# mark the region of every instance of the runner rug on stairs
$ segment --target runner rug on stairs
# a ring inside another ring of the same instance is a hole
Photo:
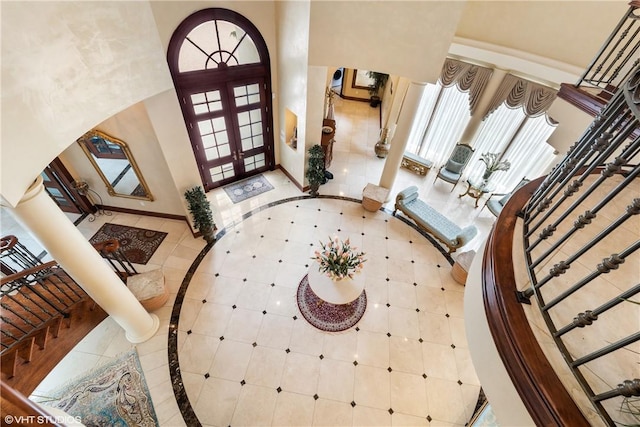
[[[116,239],[120,242],[120,247],[130,262],[138,264],[146,264],[152,256],[167,235],[168,233],[151,230],[116,224],[106,223],[93,235],[89,241],[93,244],[110,239]]]
[[[230,184],[224,187],[223,188],[234,204],[271,190],[274,188],[262,174],[259,174],[235,183]]]
[[[74,417],[78,417],[81,423],[87,426],[132,426],[153,427],[157,426],[158,422],[145,378],[140,363],[136,349],[134,348],[115,359],[71,381],[67,384],[48,393],[47,398],[41,397],[36,399],[40,405],[57,408]]]

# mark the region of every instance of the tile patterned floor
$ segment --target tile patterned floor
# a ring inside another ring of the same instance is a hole
[[[205,246],[203,239],[194,239],[184,222],[116,213],[92,222],[84,221],[77,227],[89,238],[105,221],[168,232],[168,236],[143,270],[162,267],[172,298],[157,312],[162,326],[153,338],[137,347],[161,426],[195,425],[192,418],[185,422],[181,413],[189,405],[202,425],[464,425],[470,417],[480,388],[468,353],[463,320],[463,287],[451,279],[449,262],[433,244],[406,223],[384,211],[371,213],[344,197],[359,199],[366,182],[377,183],[384,163],[372,152],[378,133],[377,112],[366,104],[341,100],[336,104],[337,140],[332,168],[334,179],[321,187],[320,193],[338,198],[308,199],[278,170],[264,174],[275,189],[234,205],[221,188],[208,193],[218,225],[226,234],[204,255],[196,269],[187,274]],[[310,326],[297,310],[294,291],[306,271],[313,245],[331,235],[348,236],[368,254],[367,279],[368,308],[358,327],[341,333],[324,333]],[[463,251],[477,248],[495,220],[486,209],[474,209],[472,199],[456,197],[465,189],[440,182],[433,184],[434,171],[423,178],[401,169],[389,198],[410,184],[419,186],[421,197],[460,225],[475,224],[480,233]],[[55,385],[132,347],[119,327],[110,317],[85,338],[40,385],[34,394],[44,395]],[[169,349],[176,348],[185,396],[176,399],[169,369]],[[175,300],[181,302],[174,348],[167,343]],[[287,197],[300,199],[278,204]],[[185,276],[192,278],[183,287]],[[384,205],[392,210],[393,201]]]

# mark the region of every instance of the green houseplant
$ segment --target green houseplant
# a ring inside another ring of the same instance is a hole
[[[310,194],[314,197],[318,195],[318,187],[325,182],[324,161],[324,152],[322,148],[319,144],[315,144],[308,151],[309,156],[308,163],[308,167],[305,175],[309,182],[310,188]]]
[[[386,84],[388,80],[389,76],[388,74],[372,71],[368,71],[367,76],[372,79],[372,83],[369,85],[370,103],[371,107],[377,107],[381,101],[379,94],[381,89],[383,89]]]
[[[200,232],[207,243],[212,243],[215,239],[214,234],[217,228],[215,224],[209,202],[206,197],[204,190],[201,186],[196,186],[185,191],[184,196],[188,203],[188,209],[192,216],[194,227]]]

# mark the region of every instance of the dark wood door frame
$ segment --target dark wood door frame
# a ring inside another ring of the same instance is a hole
[[[66,196],[70,203],[77,207],[79,212],[74,212],[84,214],[95,213],[97,209],[89,200],[87,197],[80,194],[73,189],[74,178],[67,169],[59,158],[55,158],[45,169],[45,171],[52,180],[54,186]]]
[[[207,191],[211,189],[245,177],[275,168],[271,80],[269,54],[265,42],[257,28],[247,19],[234,11],[218,8],[212,8],[195,12],[184,20],[174,32],[168,47],[167,58],[187,129],[198,165],[203,185]],[[179,72],[178,57],[183,42],[192,29],[206,21],[221,20],[230,22],[240,27],[253,40],[260,57],[260,63],[228,66],[221,64],[216,68],[184,72]],[[230,140],[234,141],[236,148],[235,159],[233,159],[234,177],[212,182],[209,170],[205,165],[206,158],[202,148],[201,136],[195,122],[206,115],[195,116],[189,95],[199,90],[203,91],[215,87],[226,93],[222,95],[226,102],[225,120]],[[235,106],[232,85],[245,82],[253,84],[257,79],[260,83],[261,103],[265,165],[248,172],[244,171],[243,159],[244,151],[242,147],[237,118],[237,112],[244,110]]]

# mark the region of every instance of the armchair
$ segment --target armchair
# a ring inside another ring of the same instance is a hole
[[[435,181],[439,178],[447,182],[454,184],[452,190],[461,178],[462,172],[474,151],[475,150],[466,144],[457,144],[446,163],[439,168]]]
[[[516,186],[515,188],[508,193],[498,194],[494,193],[486,200],[485,205],[488,209],[494,216],[498,217],[500,213],[504,206],[512,195],[522,187],[531,181],[527,178],[523,178]],[[503,197],[496,198],[500,196]]]

